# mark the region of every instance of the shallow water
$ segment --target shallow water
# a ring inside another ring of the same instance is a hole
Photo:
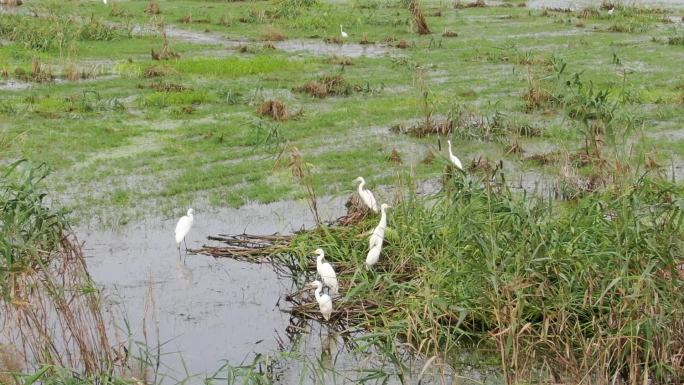
[[[317,40],[305,39],[300,39],[296,40],[287,40],[273,43],[277,49],[289,52],[297,52],[310,53],[320,55],[335,55],[354,58],[365,56],[368,57],[381,57],[393,53],[395,49],[382,45],[373,44],[365,45],[354,43],[332,44]]]
[[[280,297],[293,290],[291,280],[279,279],[269,264],[252,264],[198,255],[187,256],[185,265],[180,262],[173,235],[177,218],[155,218],[114,230],[101,230],[98,225],[76,229],[81,241],[85,241],[89,267],[95,282],[103,286],[115,313],[122,312],[130,324],[135,340],[143,340],[143,319],[146,318],[148,345],[156,346],[155,328],[159,327],[159,339],[162,344],[164,371],[177,378],[183,378],[181,358],[190,373],[209,373],[218,368],[223,359],[238,365],[253,352],[266,353],[278,349],[277,336],[284,335],[290,316],[282,312],[279,306],[288,306]],[[286,233],[314,224],[305,202],[280,202],[266,205],[249,204],[239,209],[197,210],[194,225],[187,239],[188,247],[194,248],[206,243],[205,236],[220,233],[241,233],[270,234],[276,232]],[[321,199],[321,217],[329,219],[339,216],[344,208],[342,199]]]

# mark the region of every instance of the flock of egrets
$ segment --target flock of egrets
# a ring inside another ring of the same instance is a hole
[[[358,193],[363,204],[375,213],[381,213],[379,222],[370,235],[369,242],[369,249],[365,262],[365,267],[369,269],[379,261],[384,241],[385,232],[387,225],[387,209],[391,207],[385,203],[378,205],[374,195],[369,189],[365,188],[366,183],[363,177],[358,177],[353,181],[358,184]],[[323,262],[325,255],[324,251],[319,248],[315,250],[317,272],[321,279],[310,282],[309,287],[315,290],[314,294],[321,313],[325,320],[329,320],[333,310],[333,303],[331,295],[337,295],[339,291],[339,286],[336,273],[332,265],[328,262]],[[184,241],[194,222],[194,211],[191,207],[185,216],[181,217],[177,223],[175,230],[175,238],[180,255],[180,243]],[[448,141],[449,160],[458,169],[463,170],[461,162],[452,152],[451,142]],[[329,289],[328,294],[322,292],[324,287]]]

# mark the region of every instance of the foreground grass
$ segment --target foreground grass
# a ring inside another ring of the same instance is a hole
[[[647,177],[626,187],[589,195],[565,204],[480,185],[479,180],[458,177],[449,181],[444,191],[432,197],[402,199],[389,213],[388,239],[379,264],[371,271],[363,270],[368,238],[359,236],[376,225],[374,217],[356,227],[324,228],[297,236],[293,243],[294,252],[303,256],[301,269],[307,269],[312,246],[325,248],[327,257],[340,272],[344,298],[335,303],[338,314],[333,320],[358,326],[368,331],[367,343],[391,344],[404,340],[421,353],[440,357],[456,367],[473,347],[496,358],[508,383],[544,382],[577,383],[609,383],[616,378],[635,384],[646,380],[661,384],[681,382],[684,377],[681,354],[684,345],[684,297],[684,275],[681,269],[684,235],[682,187]]]

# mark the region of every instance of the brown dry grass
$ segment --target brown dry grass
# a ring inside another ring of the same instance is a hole
[[[12,287],[10,298],[0,299],[0,308],[4,317],[4,326],[0,331],[0,338],[19,348],[14,356],[18,362],[39,362],[43,364],[80,368],[87,375],[111,373],[114,369],[114,356],[106,329],[106,324],[102,312],[102,303],[98,291],[84,290],[93,287],[80,244],[73,235],[64,235],[59,243],[58,248],[52,252],[40,251],[43,256],[42,261],[21,271],[9,273],[6,278]]]
[[[369,40],[368,35],[367,33],[364,33],[358,43],[362,45],[367,45],[374,44],[374,42]]]
[[[358,88],[351,85],[340,75],[335,75],[333,76],[325,76],[316,81],[310,81],[299,87],[295,88],[295,91],[307,93],[317,98],[324,98],[331,95],[343,96],[349,95]]]
[[[20,354],[14,346],[0,344],[0,384],[7,385],[17,385],[20,383],[13,377],[12,373],[21,373],[24,368],[23,364],[20,359]]]
[[[393,149],[388,158],[388,161],[395,164],[403,164],[402,159],[400,154],[396,148],[393,148]]]
[[[458,35],[458,33],[454,31],[450,30],[449,30],[445,28],[442,34],[443,37],[457,37]]]
[[[400,39],[394,46],[394,47],[402,49],[405,49],[409,47],[409,45],[407,41],[403,39]]]
[[[412,15],[414,23],[417,29],[418,34],[423,35],[431,33],[426,20],[420,7],[419,0],[412,0],[409,5],[409,9]]]
[[[454,1],[454,8],[476,8],[487,7],[485,0],[476,0],[470,3],[464,4],[459,0]]]
[[[150,52],[152,60],[168,60],[178,58],[180,57],[180,55],[172,51],[169,46],[169,42],[166,34],[164,31],[163,36],[163,44],[161,50],[157,53],[152,47]]]
[[[1,2],[0,0],[0,4],[8,6],[19,6],[23,4],[23,1],[21,0],[2,0]]]
[[[151,15],[156,15],[161,14],[161,9],[159,4],[157,0],[149,0],[148,4],[147,5],[144,10],[145,13]]]
[[[340,45],[344,43],[344,41],[342,37],[337,35],[332,37],[327,37],[323,39],[325,43],[332,44],[336,44]]]
[[[281,29],[272,25],[266,25],[262,30],[260,35],[262,40],[267,41],[283,41],[287,39],[287,37]]]
[[[422,160],[421,163],[426,164],[432,164],[436,158],[436,157],[435,153],[431,150],[428,150],[425,156]]]
[[[144,70],[143,75],[146,78],[163,77],[177,73],[173,68],[162,65],[156,65],[147,68]]]
[[[292,113],[288,111],[287,105],[283,102],[276,100],[267,100],[262,103],[257,109],[257,114],[264,116],[268,116],[277,121],[284,121],[289,119],[299,114],[300,113]]]
[[[334,55],[329,58],[329,64],[346,65],[344,66],[352,65],[354,64],[353,59],[349,57],[340,57],[336,55]]]
[[[192,15],[191,13],[187,13],[179,19],[179,22],[185,24],[192,23]]]

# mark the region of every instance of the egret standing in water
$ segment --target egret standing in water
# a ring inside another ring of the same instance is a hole
[[[337,279],[336,274],[331,264],[327,262],[323,262],[324,255],[324,251],[320,248],[315,250],[314,254],[316,254],[317,271],[326,287],[330,287],[329,288],[333,295],[338,293],[338,283]]]
[[[363,177],[359,177],[354,180],[355,183],[360,181],[358,188],[358,192],[360,197],[366,206],[372,210],[376,213],[379,211],[378,205],[375,198],[373,194],[370,190],[364,188],[365,184],[365,181]]]
[[[448,146],[449,158],[452,164],[458,168],[463,171],[462,163],[461,162],[458,157],[455,156],[452,151],[452,145],[450,140],[447,140],[448,144]]]
[[[317,280],[311,283],[312,286],[316,287],[315,294],[316,301],[318,302],[320,311],[326,321],[329,320],[333,310],[333,306],[331,297],[326,294],[321,294],[322,289],[323,285],[320,281]]]
[[[379,243],[381,244],[384,239],[384,235],[387,224],[386,209],[391,207],[387,204],[383,203],[381,206],[381,216],[380,220],[378,224],[371,235],[369,239],[369,248],[373,249],[372,248]]]
[[[185,238],[189,232],[192,227],[194,220],[194,211],[191,207],[185,216],[181,217],[177,223],[175,230],[175,238],[179,252],[180,257],[180,244],[182,240],[185,244],[186,249],[187,251],[187,243],[185,243]]]
[[[346,38],[350,37],[349,36],[344,30],[343,32],[343,28],[341,24],[340,26],[340,34],[343,39]]]

